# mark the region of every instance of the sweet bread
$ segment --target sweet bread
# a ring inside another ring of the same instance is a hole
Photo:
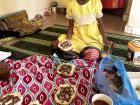
[[[14,92],[12,93],[8,93],[0,97],[0,105],[22,105],[23,100],[23,96],[19,93],[18,92]]]
[[[75,65],[67,63],[62,63],[64,64],[59,65],[57,71],[58,74],[66,75],[67,76],[72,76],[74,74],[75,70]]]
[[[68,105],[72,102],[76,95],[76,87],[74,85],[64,84],[62,85],[60,85],[56,93],[54,98],[56,102],[57,103],[61,105]]]
[[[69,51],[73,48],[72,45],[71,41],[67,40],[65,40],[61,42],[58,44],[58,46],[62,51]]]

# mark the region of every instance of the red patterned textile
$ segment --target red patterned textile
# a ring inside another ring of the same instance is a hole
[[[91,61],[95,59],[98,59],[100,54],[99,50],[91,48],[92,49],[88,48],[90,49],[86,49],[84,52],[84,58]]]
[[[94,74],[95,74],[97,67],[98,63],[96,61],[90,62],[80,59],[76,59],[70,62],[71,63],[75,64],[77,67],[76,71],[73,76],[73,77],[68,78],[62,75],[57,74],[56,70],[58,65],[54,63],[54,59],[50,58],[46,56],[39,56],[36,55],[29,57],[22,60],[12,61],[14,60],[8,59],[4,62],[7,62],[10,66],[11,71],[10,72],[10,77],[8,81],[4,82],[5,81],[0,81],[0,95],[3,95],[9,92],[13,92],[18,91],[24,97],[23,104],[24,105],[28,105],[31,101],[35,100],[39,100],[40,103],[44,105],[56,105],[55,101],[54,100],[54,95],[59,85],[62,84],[66,83],[75,85],[77,89],[77,94],[74,100],[71,104],[72,105],[81,105],[85,104],[90,105],[92,96],[96,93],[95,82]]]

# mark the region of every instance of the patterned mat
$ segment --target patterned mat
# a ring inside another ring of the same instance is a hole
[[[13,55],[12,54],[11,59],[18,60],[16,59],[21,59],[31,55],[37,54],[42,55],[51,54],[51,47],[50,49],[51,42],[55,40],[60,34],[68,32],[67,31],[67,27],[56,25],[54,27],[50,27],[43,30],[35,34],[28,37],[22,38],[19,42],[12,44],[14,45],[6,46],[0,46],[0,49],[4,51],[11,51]],[[131,37],[117,34],[112,33],[108,33],[108,39],[113,41],[118,44],[118,47],[114,49],[113,48],[112,54],[118,57],[124,61],[127,71],[131,71],[135,72],[140,71],[140,66],[133,65],[133,64],[126,61],[127,51],[128,47],[127,46],[128,41],[132,40],[135,37]]]

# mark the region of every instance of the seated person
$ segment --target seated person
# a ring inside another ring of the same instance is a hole
[[[84,58],[91,60],[99,58],[100,52],[103,48],[104,44],[107,45],[111,44],[110,43],[110,41],[108,41],[105,35],[105,31],[104,26],[102,20],[102,15],[103,17],[102,10],[102,5],[100,1],[101,0],[71,0],[68,4],[67,10],[67,14],[66,16],[69,20],[69,25],[67,35],[63,34],[59,36],[57,40],[54,41],[52,45],[53,49],[57,49],[59,42],[66,40],[70,40],[73,46],[72,52],[81,53],[81,52],[84,48],[86,52],[83,52]],[[77,59],[77,56],[76,57]]]

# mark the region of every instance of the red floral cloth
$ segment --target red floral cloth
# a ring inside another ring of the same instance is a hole
[[[44,56],[39,56],[35,55],[29,57],[22,60],[18,60],[16,61],[8,59],[4,62],[7,62],[10,66],[11,71],[10,72],[10,77],[8,81],[4,82],[5,81],[0,81],[0,95],[3,95],[9,92],[19,91],[18,92],[24,97],[23,104],[24,105],[28,105],[31,101],[35,100],[39,100],[40,103],[44,105],[55,105],[54,96],[55,93],[60,84],[64,84],[66,83],[76,85],[77,90],[77,94],[74,100],[71,104],[72,105],[83,105],[84,103],[88,105],[92,103],[91,102],[92,97],[96,92],[94,74],[97,68],[96,65],[98,65],[96,61],[92,62],[88,62],[80,59],[76,59],[70,62],[71,63],[75,64],[77,67],[76,71],[73,76],[73,77],[68,78],[62,75],[57,74],[56,70],[58,65],[54,63],[54,59]]]

